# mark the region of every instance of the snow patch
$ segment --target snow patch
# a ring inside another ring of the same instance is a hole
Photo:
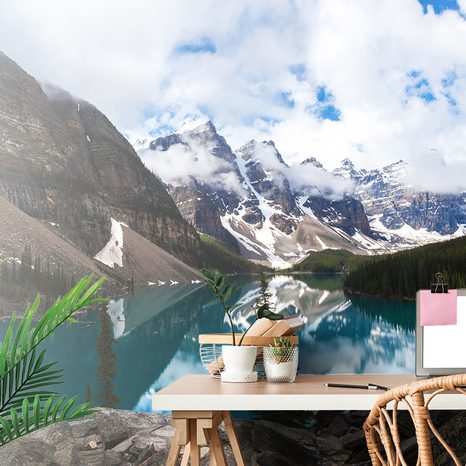
[[[404,240],[404,244],[398,243],[398,248],[403,247],[411,247],[414,245],[421,245],[430,243],[443,241],[464,236],[466,233],[465,225],[459,225],[458,229],[453,233],[449,235],[443,235],[435,231],[430,231],[424,228],[415,229],[406,223],[401,227],[397,229],[389,229],[382,223],[381,219],[383,215],[379,214],[369,218],[371,229],[384,235],[389,240],[400,238]]]
[[[324,290],[321,297],[319,298],[318,303],[320,306],[330,294],[330,291],[328,290]]]
[[[107,313],[110,317],[113,329],[114,338],[117,339],[124,335],[125,331],[125,325],[124,304],[124,300],[125,299],[121,298],[116,300],[112,300],[109,302],[109,306],[107,310]]]
[[[318,219],[314,213],[310,207],[305,207],[304,205],[308,199],[308,196],[297,196],[296,199],[296,203],[298,207],[303,213],[304,214],[314,219]]]
[[[115,219],[111,218],[111,238],[100,252],[95,255],[94,258],[104,264],[112,268],[113,268],[116,263],[119,267],[123,267],[123,231],[122,226],[128,227],[125,223],[116,221]]]
[[[194,118],[194,119],[185,120],[181,125],[175,133],[179,134],[192,131],[199,127],[203,126],[209,121],[205,118],[197,118],[199,119]]]

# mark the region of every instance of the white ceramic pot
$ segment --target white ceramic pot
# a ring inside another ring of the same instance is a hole
[[[238,346],[224,345],[222,348],[222,353],[225,369],[221,375],[222,381],[229,382],[252,382],[257,381],[257,372],[253,372],[257,354],[257,346]]]

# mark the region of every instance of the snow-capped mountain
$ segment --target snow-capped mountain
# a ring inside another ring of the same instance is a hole
[[[332,172],[327,171],[317,159],[310,157],[299,166],[288,166],[272,141],[249,141],[234,152],[211,122],[186,124],[175,133],[151,141],[138,151],[145,164],[163,179],[182,214],[198,231],[215,237],[252,260],[264,261],[276,267],[285,267],[305,256],[307,252],[328,249],[345,249],[362,254],[379,253],[445,239],[463,234],[466,196],[443,196],[412,192],[411,186],[403,184],[404,163],[400,162],[377,170],[357,170],[349,159],[343,160],[341,166]]]
[[[345,159],[340,168],[333,170],[335,174],[352,180],[355,185],[354,196],[360,200],[369,219],[371,229],[385,239],[402,247],[444,240],[465,234],[466,214],[466,193],[454,194],[439,194],[416,191],[410,184],[405,181],[408,168],[408,162],[402,160],[379,169],[371,170],[357,170],[349,159]]]
[[[151,141],[148,148],[140,150],[139,154],[146,165],[166,182],[182,214],[199,231],[216,237],[225,242],[226,237],[235,237],[241,254],[251,259],[266,262],[278,267],[284,267],[304,256],[310,250],[321,250],[329,248],[343,248],[362,253],[378,246],[368,225],[368,221],[360,202],[349,196],[333,200],[318,195],[318,190],[312,186],[307,189],[291,181],[292,167],[288,167],[272,141],[259,142],[252,140],[234,152],[210,121],[200,125]],[[316,161],[310,161],[310,169],[329,176]],[[216,215],[212,212],[212,205],[208,205],[207,199],[216,206],[221,222],[221,227],[215,220]],[[193,205],[193,210],[187,209],[187,205]]]

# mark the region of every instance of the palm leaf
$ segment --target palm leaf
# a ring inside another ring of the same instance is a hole
[[[44,363],[45,351],[44,349],[37,358],[35,347],[32,351],[16,363],[14,367],[14,371],[9,371],[0,381],[0,415],[4,415],[12,407],[17,407],[21,404],[23,399],[28,396],[34,396],[37,392],[41,397],[49,396],[53,393],[50,389],[51,386],[61,383],[61,376],[63,371],[54,369],[56,362]],[[39,394],[36,390],[41,390]]]
[[[58,399],[53,395],[45,399],[45,403],[41,403],[39,396],[35,396],[32,405],[26,397],[22,402],[20,412],[15,408],[11,409],[8,415],[0,416],[0,444],[3,444],[53,423],[68,420],[77,419],[96,412],[90,408],[90,403],[84,403],[76,406],[76,396],[67,400],[65,396]]]
[[[11,430],[11,426],[9,422],[4,418],[0,416],[0,442],[3,444],[13,439],[13,434]]]
[[[45,363],[45,349],[38,354],[37,346],[59,326],[69,319],[73,313],[90,305],[107,301],[103,298],[95,298],[95,294],[103,284],[103,278],[91,284],[93,276],[83,277],[64,297],[59,297],[52,306],[48,308],[35,327],[32,326],[34,316],[40,305],[40,296],[38,295],[33,304],[28,306],[15,331],[16,316],[12,317],[3,341],[0,346],[0,431],[0,438],[1,442],[29,431],[32,427],[58,419],[65,418],[76,402],[74,398],[65,403],[67,410],[61,414],[60,408],[64,401],[64,397],[57,400],[49,398],[54,394],[51,388],[61,382],[62,370],[55,369],[56,362]],[[42,420],[40,413],[42,407],[49,414]],[[34,421],[31,425],[29,414],[31,408]],[[88,411],[87,406],[78,412],[83,413]],[[34,399],[33,406],[29,405],[28,399]],[[10,422],[6,428],[3,420]]]

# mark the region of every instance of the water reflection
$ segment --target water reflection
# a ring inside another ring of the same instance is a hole
[[[97,398],[94,402],[100,406],[109,407],[115,407],[119,404],[120,399],[115,392],[115,385],[114,381],[116,374],[116,361],[117,359],[114,348],[116,341],[114,337],[115,330],[115,326],[110,314],[101,309],[100,316],[100,332],[96,341],[96,350],[99,361],[99,365],[97,369],[97,376],[99,387],[99,391],[97,394]],[[118,329],[118,321],[117,322]]]
[[[150,287],[111,302],[108,309],[94,311],[81,318],[79,324],[66,324],[58,330],[47,344],[50,358],[60,360],[65,369],[64,393],[79,393],[83,400],[89,391],[97,403],[106,403],[129,409],[150,410],[150,394],[186,373],[202,373],[197,338],[200,333],[228,332],[228,324],[220,307],[212,297],[210,290],[200,284]],[[345,295],[341,286],[342,276],[307,276],[277,276],[270,279],[268,289],[277,311],[287,315],[299,315],[306,324],[300,332],[300,372],[308,373],[414,372],[414,305]],[[261,292],[260,277],[235,277],[238,289],[234,298],[242,303],[234,315],[234,322],[239,330],[244,329],[253,316],[251,307]]]

